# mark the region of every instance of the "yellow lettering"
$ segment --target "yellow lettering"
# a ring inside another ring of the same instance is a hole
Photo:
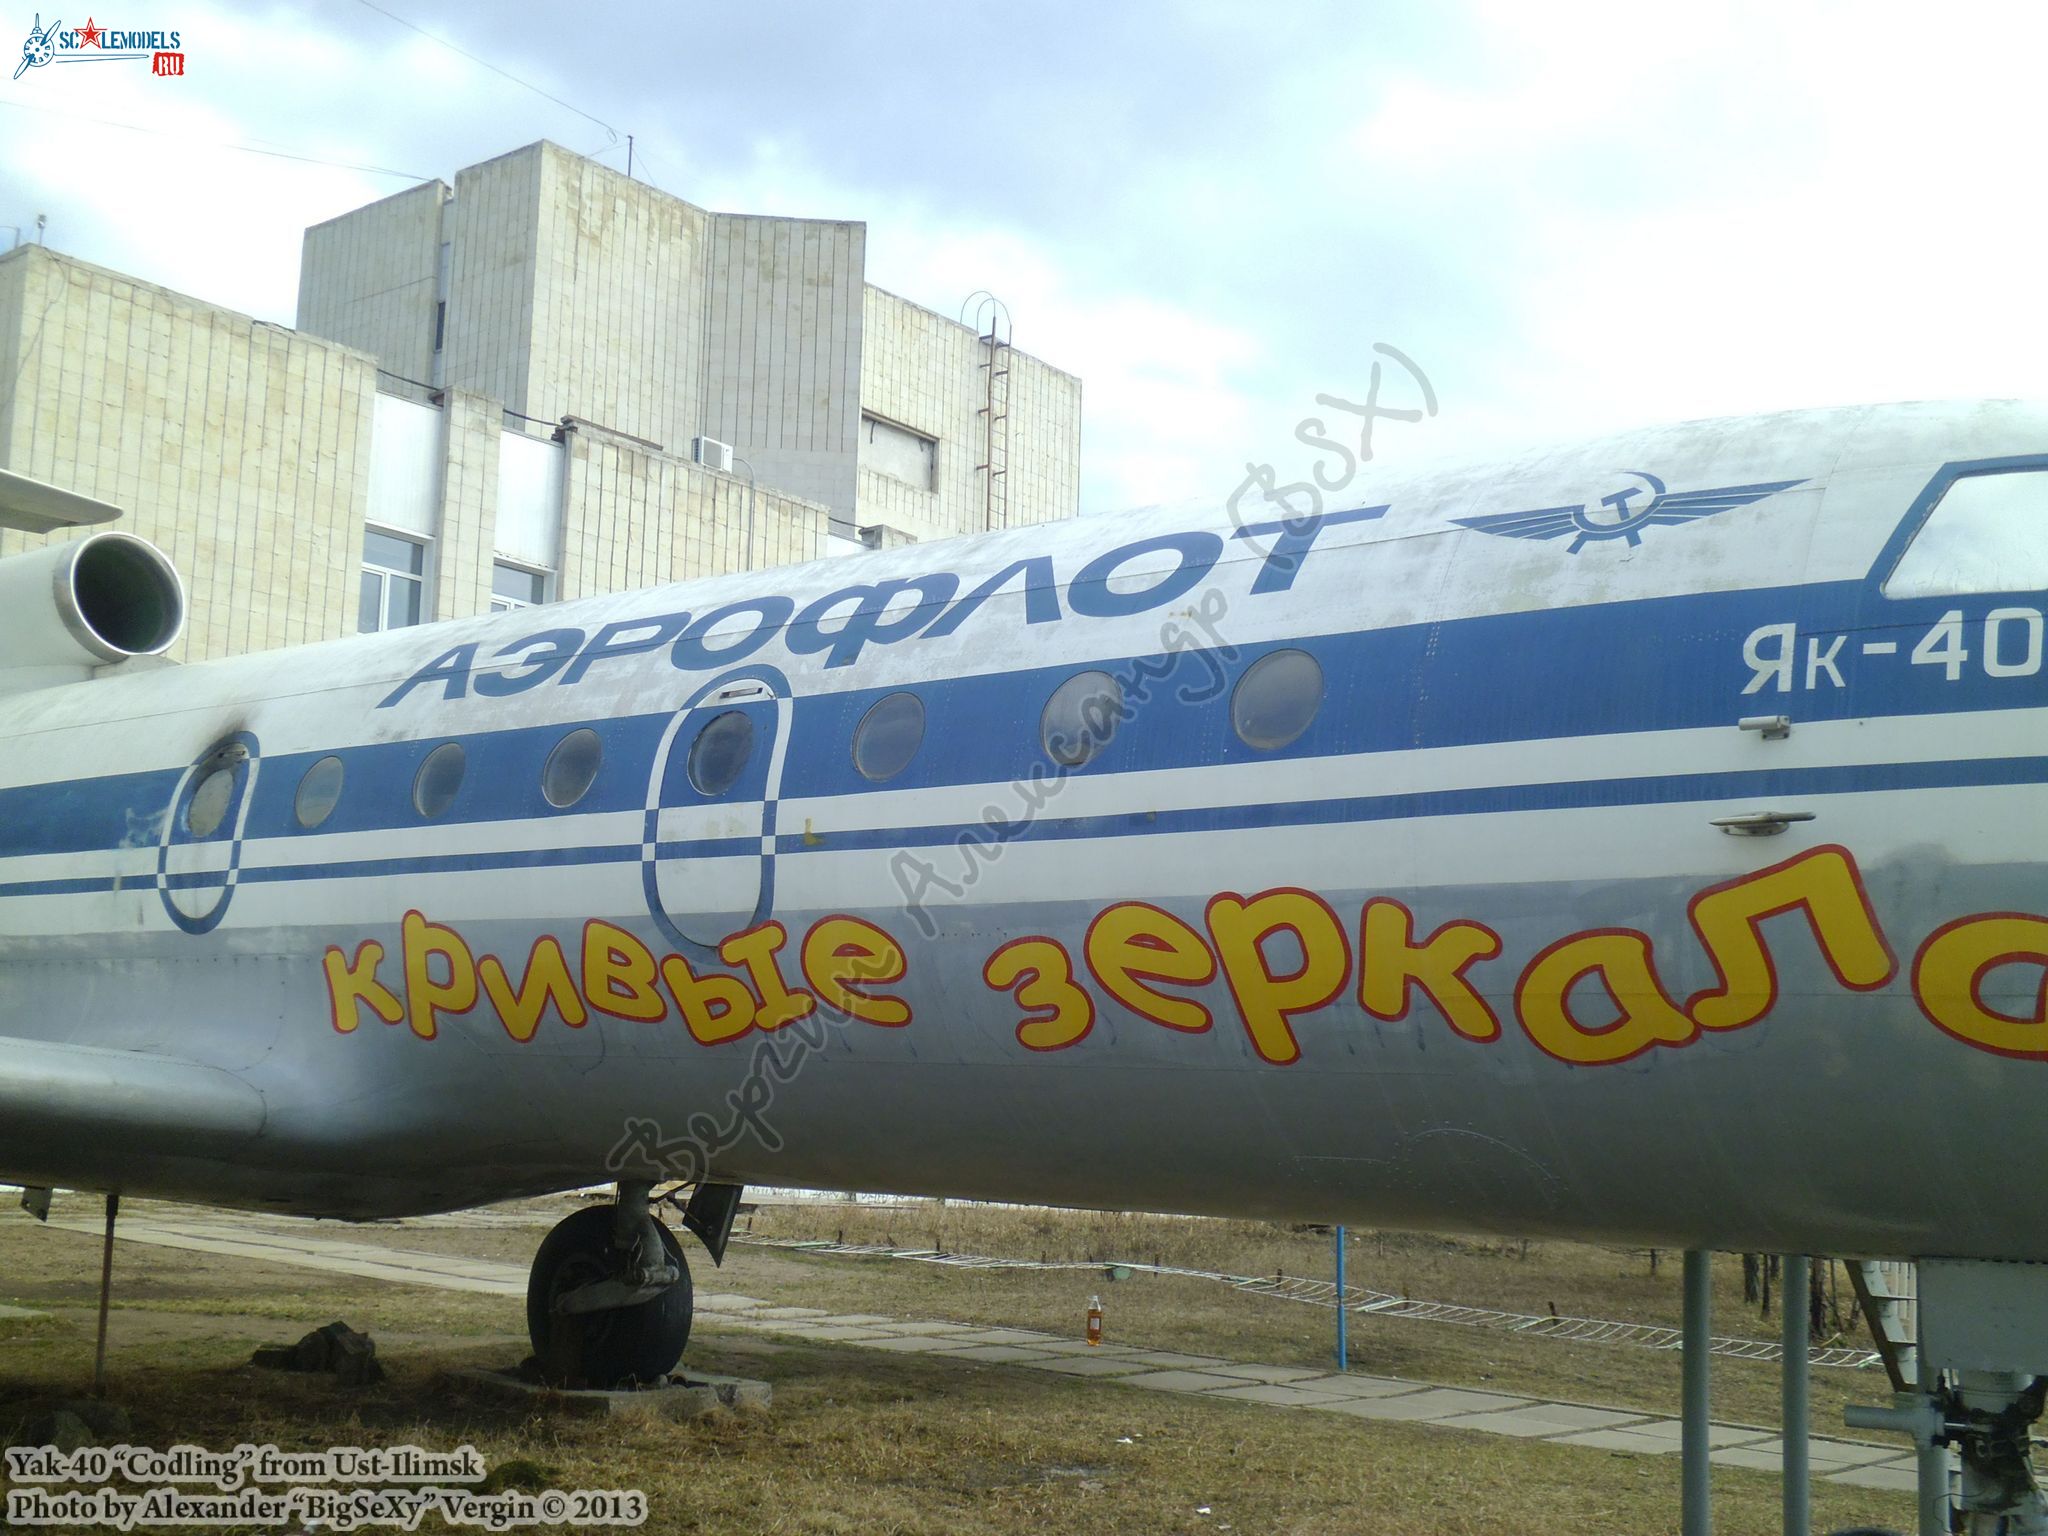
[[[1693,927],[1715,968],[1720,985],[1693,995],[1686,1010],[1701,1028],[1719,1030],[1744,1027],[1762,1018],[1777,1003],[1777,970],[1762,934],[1765,919],[1801,909],[1817,944],[1839,982],[1853,990],[1869,990],[1890,982],[1897,968],[1848,850],[1832,846],[1817,848],[1778,865],[1701,892],[1689,906]]]
[[[808,932],[801,948],[801,966],[806,981],[828,1007],[847,1017],[883,1027],[902,1027],[912,1019],[911,1006],[899,996],[863,991],[854,983],[897,982],[907,974],[907,958],[900,944],[882,928],[851,916],[832,916],[819,920]]]
[[[399,999],[379,981],[376,974],[385,953],[383,946],[375,940],[365,940],[358,947],[353,960],[347,958],[339,947],[329,947],[324,956],[325,972],[330,991],[332,1025],[338,1033],[354,1032],[359,1022],[358,1005],[366,1005],[386,1024],[398,1024],[406,1015]]]
[[[788,935],[780,922],[770,921],[750,930],[729,937],[720,945],[719,954],[728,964],[744,966],[754,983],[762,1003],[753,1020],[756,1027],[768,1032],[813,1013],[817,1002],[809,992],[789,990],[776,962]]]
[[[1063,947],[1050,938],[1030,937],[1011,941],[995,951],[984,965],[985,984],[997,991],[1013,991],[1017,1004],[1029,1011],[1016,1027],[1018,1042],[1035,1051],[1063,1049],[1077,1043],[1091,1031],[1095,1015],[1094,1001],[1073,982],[1071,960]]]
[[[1521,1026],[1540,1050],[1563,1062],[1587,1066],[1624,1062],[1656,1045],[1683,1046],[1698,1037],[1693,1022],[1668,999],[1654,973],[1649,938],[1635,930],[1599,930],[1570,937],[1539,954],[1526,968],[1518,985],[1516,1004]],[[1571,992],[1582,980],[1596,972],[1620,1016],[1605,1024],[1582,1024],[1572,1011]]]
[[[1232,893],[1219,894],[1208,903],[1207,920],[1215,948],[1252,1045],[1263,1061],[1283,1065],[1298,1060],[1300,1050],[1289,1020],[1296,1015],[1326,1006],[1343,990],[1350,968],[1350,953],[1343,925],[1322,898],[1304,890],[1281,888],[1247,899]],[[1277,973],[1268,962],[1265,944],[1282,930],[1292,934],[1301,952],[1301,964],[1291,972]]]
[[[521,1043],[531,1040],[550,1001],[567,1027],[580,1028],[587,1022],[587,1010],[575,987],[562,946],[554,936],[543,936],[534,944],[518,988],[512,987],[506,968],[496,955],[484,955],[477,964],[483,991],[509,1035]]]
[[[1157,907],[1141,902],[1122,902],[1103,910],[1089,926],[1084,951],[1089,969],[1109,996],[1139,1015],[1167,1027],[1192,1033],[1209,1030],[1213,1021],[1209,1010],[1196,999],[1165,993],[1146,983],[1156,981],[1185,985],[1204,985],[1216,977],[1216,960],[1201,935],[1183,920]]]
[[[582,971],[583,989],[591,1007],[615,1017],[637,1022],[655,1022],[665,1018],[668,1007],[655,986],[657,971],[655,957],[631,932],[612,924],[593,919],[586,924],[583,938]]]
[[[408,911],[402,922],[404,969],[409,1022],[414,1033],[423,1040],[437,1037],[439,1013],[465,1013],[475,1006],[478,995],[475,963],[465,943],[456,931],[430,922],[416,911]],[[431,962],[436,955],[447,961],[447,980],[436,980]]]
[[[740,1038],[756,1025],[756,1000],[752,991],[739,977],[721,972],[708,972],[700,977],[682,956],[668,955],[661,963],[661,974],[674,998],[689,1033],[702,1045],[718,1045]]]
[[[2020,913],[1995,913],[1971,917],[1946,925],[1930,936],[1915,959],[1912,978],[1914,994],[1924,1013],[1937,1027],[1965,1043],[1996,1054],[2023,1059],[2048,1060],[2048,974],[2034,980],[2017,1013],[1993,1007],[1986,997],[1986,982],[1995,970],[2008,965],[2048,967],[2048,919]]]
[[[1494,1012],[1464,974],[1475,962],[1501,954],[1500,937],[1484,926],[1468,921],[1446,922],[1419,945],[1413,943],[1413,915],[1399,901],[1375,897],[1364,904],[1361,922],[1359,1000],[1366,1012],[1390,1023],[1408,1016],[1414,990],[1418,985],[1453,1030],[1468,1040],[1483,1042],[1496,1040],[1502,1031]]]

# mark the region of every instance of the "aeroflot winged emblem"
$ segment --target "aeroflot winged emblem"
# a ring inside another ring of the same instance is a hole
[[[1625,472],[1644,483],[1625,487],[1600,498],[1598,502],[1451,520],[1455,523],[1501,537],[1544,540],[1575,534],[1567,552],[1575,555],[1588,542],[1624,538],[1630,547],[1640,546],[1642,530],[1655,526],[1679,526],[1762,499],[1806,482],[1794,480],[1671,493],[1661,479],[1646,472]]]

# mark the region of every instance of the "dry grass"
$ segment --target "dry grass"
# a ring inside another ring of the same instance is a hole
[[[1245,1295],[1215,1282],[1138,1274],[1114,1285],[1093,1273],[961,1270],[897,1260],[777,1256],[771,1279],[777,1300],[844,1307],[849,1284],[865,1309],[891,1314],[937,1316],[1079,1333],[1090,1294],[1101,1294],[1111,1337],[1118,1342],[1292,1365],[1323,1365],[1333,1357],[1334,1317],[1325,1309]],[[897,1208],[835,1203],[763,1207],[753,1219],[754,1232],[1033,1259],[1124,1259],[1233,1273],[1332,1276],[1330,1235],[1249,1222],[921,1203]],[[1560,1242],[1507,1243],[1422,1234],[1359,1232],[1351,1237],[1349,1281],[1403,1295],[1539,1314],[1549,1311],[1676,1327],[1681,1312],[1679,1255],[1665,1255],[1653,1275],[1646,1255]],[[1357,1316],[1349,1328],[1352,1365],[1377,1373],[1676,1414],[1681,1399],[1678,1354],[1614,1345],[1565,1343],[1445,1324]],[[1780,1378],[1775,1364],[1716,1359],[1714,1412],[1722,1420],[1774,1426],[1779,1422]],[[1842,1408],[1889,1399],[1881,1371],[1820,1370],[1811,1381],[1813,1421],[1822,1433],[1843,1433]],[[1743,1302],[1740,1257],[1721,1254],[1714,1263],[1717,1334],[1775,1338],[1778,1324]],[[742,1254],[739,1273],[761,1262],[760,1255]]]
[[[644,1488],[658,1533],[944,1533],[1257,1531],[1406,1533],[1659,1532],[1677,1528],[1677,1461],[1144,1392],[1001,1367],[719,1334],[709,1321],[690,1350],[694,1365],[773,1380],[777,1404],[769,1416],[630,1428],[533,1412],[477,1395],[446,1375],[455,1365],[508,1363],[524,1350],[519,1299],[428,1290],[136,1245],[118,1249],[112,1383],[144,1442],[477,1445],[491,1464],[534,1460],[557,1486]],[[1266,1361],[1322,1364],[1331,1314],[1199,1282],[949,1270],[898,1261],[833,1259],[741,1248],[717,1277],[699,1260],[698,1283],[794,1304],[1078,1330],[1089,1291],[1103,1292],[1112,1339]],[[1652,1281],[1640,1259],[1562,1245],[1519,1247],[1388,1237],[1361,1239],[1353,1257],[1366,1283],[1521,1308],[1551,1290],[1562,1308],[1664,1320],[1677,1314],[1675,1264]],[[1634,1350],[1549,1344],[1420,1323],[1379,1322],[1354,1329],[1355,1358],[1368,1370],[1667,1409],[1676,1404],[1676,1361]],[[946,1222],[947,1246],[1038,1256],[1137,1257],[1233,1270],[1312,1265],[1326,1239],[1259,1226],[947,1207],[921,1216]],[[38,1397],[74,1392],[89,1370],[97,1244],[91,1237],[0,1219],[0,1298],[60,1308],[57,1322],[0,1327],[0,1433]],[[248,1368],[248,1349],[337,1317],[376,1332],[393,1379],[366,1393]],[[524,1263],[559,1205],[536,1206],[533,1228],[323,1227],[321,1234]],[[1718,1530],[1775,1532],[1778,1482],[1769,1475],[1716,1469]],[[1908,1520],[1910,1500],[1818,1484],[1819,1528]],[[1719,1416],[1766,1419],[1776,1374],[1727,1364],[1716,1373]],[[866,1208],[810,1207],[764,1211],[757,1223],[832,1237],[893,1216]],[[1733,1331],[1740,1279],[1725,1276],[1721,1323]],[[860,1234],[926,1244],[931,1231]]]
[[[762,1206],[750,1220],[751,1233],[1053,1261],[1131,1261],[1236,1274],[1332,1277],[1334,1240],[1328,1230],[1257,1222],[920,1201],[891,1206],[833,1201]],[[1675,1323],[1682,1256],[1663,1252],[1653,1271],[1648,1252],[1551,1241],[1514,1241],[1360,1229],[1349,1234],[1349,1281],[1394,1293],[1534,1313],[1554,1311],[1636,1322]],[[1742,1303],[1740,1256],[1723,1255],[1717,1264],[1716,1331],[1774,1339],[1778,1325]]]
[[[730,1345],[699,1350],[701,1365],[773,1380],[778,1400],[769,1415],[633,1428],[531,1412],[474,1394],[445,1374],[451,1366],[499,1361],[503,1351],[473,1344],[394,1351],[392,1380],[367,1392],[345,1393],[323,1381],[257,1372],[241,1363],[247,1341],[224,1319],[219,1334],[115,1352],[114,1391],[135,1417],[138,1439],[226,1446],[247,1441],[307,1449],[354,1443],[476,1444],[491,1465],[530,1460],[558,1487],[641,1487],[650,1497],[649,1531],[685,1533],[872,1533],[1175,1532],[1406,1533],[1655,1532],[1676,1529],[1676,1468],[1672,1458],[1642,1458],[1111,1388],[1017,1371],[846,1349]],[[0,1354],[0,1422],[36,1395],[73,1390],[90,1352],[85,1338],[50,1338]],[[1758,1473],[1716,1470],[1718,1528],[1733,1533],[1776,1530],[1776,1480]],[[1899,1515],[1899,1500],[1822,1487],[1817,1511],[1829,1526]]]

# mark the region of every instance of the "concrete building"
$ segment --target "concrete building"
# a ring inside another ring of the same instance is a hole
[[[353,349],[192,299],[38,247],[24,246],[0,258],[0,371],[0,466],[123,506],[123,527],[159,544],[187,578],[192,619],[174,656],[192,660],[332,638],[368,629],[716,574],[744,567],[751,505],[755,565],[789,563],[825,554],[829,529],[825,507],[716,473],[591,423],[574,420],[547,433],[508,430],[498,402],[455,389],[431,403],[380,390],[376,361]],[[0,557],[42,544],[44,537],[0,530]]]
[[[573,411],[682,455],[701,437],[732,446],[760,483],[824,505],[841,524],[884,522],[919,540],[1071,516],[1078,508],[1080,381],[1011,346],[1002,327],[986,335],[865,283],[865,225],[710,212],[545,141],[417,187],[308,230],[301,267],[299,329],[362,348],[393,374],[432,386],[475,390],[543,422]]]
[[[0,466],[123,506],[125,527],[163,546],[189,581],[192,621],[175,655],[196,659],[792,561],[832,552],[1072,515],[1078,498],[1079,381],[863,282],[863,225],[712,215],[548,145],[537,145],[309,230],[297,331],[242,315],[34,246],[0,256]],[[698,437],[738,448],[732,470],[699,461]],[[0,556],[44,540],[0,530]]]

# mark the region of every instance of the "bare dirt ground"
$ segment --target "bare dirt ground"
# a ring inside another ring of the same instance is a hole
[[[630,1427],[511,1406],[474,1393],[449,1374],[459,1366],[511,1364],[526,1351],[519,1298],[439,1291],[126,1243],[118,1248],[111,1393],[134,1417],[137,1441],[209,1445],[476,1444],[488,1463],[541,1487],[645,1489],[651,1530],[663,1532],[1351,1532],[1394,1533],[1661,1532],[1677,1528],[1677,1461],[1155,1393],[983,1364],[721,1334],[707,1315],[689,1353],[693,1366],[771,1380],[776,1402],[768,1414]],[[692,1250],[699,1285],[794,1305],[1080,1331],[1088,1295],[1102,1294],[1111,1340],[1276,1363],[1325,1364],[1333,1322],[1329,1311],[1245,1295],[1209,1282],[1069,1273],[963,1271],[891,1260],[817,1257],[737,1246],[720,1272]],[[1124,1258],[1244,1272],[1328,1273],[1328,1237],[1244,1224],[926,1205],[895,1210],[833,1205],[763,1208],[759,1231],[1042,1258]],[[1666,1322],[1677,1318],[1677,1265],[1598,1249],[1362,1234],[1351,1249],[1354,1281],[1448,1300]],[[1354,1365],[1375,1372],[1672,1412],[1678,1403],[1676,1358],[1625,1348],[1550,1343],[1415,1322],[1361,1320],[1352,1330]],[[0,1436],[42,1399],[74,1394],[89,1376],[98,1243],[86,1235],[0,1220],[0,1300],[52,1309],[49,1320],[0,1324]],[[375,1333],[391,1379],[360,1391],[249,1368],[248,1351],[338,1318]],[[524,1263],[563,1203],[539,1201],[490,1223],[320,1226],[321,1236]],[[1718,1530],[1776,1532],[1778,1480],[1767,1474],[1716,1468]],[[1716,1361],[1716,1417],[1775,1423],[1776,1370]],[[1908,1498],[1817,1484],[1817,1528],[1909,1522]],[[1882,1377],[1826,1371],[1816,1378],[1816,1426],[1839,1427],[1839,1401],[1882,1398]],[[1738,1264],[1717,1273],[1718,1333],[1773,1331],[1741,1308]]]

